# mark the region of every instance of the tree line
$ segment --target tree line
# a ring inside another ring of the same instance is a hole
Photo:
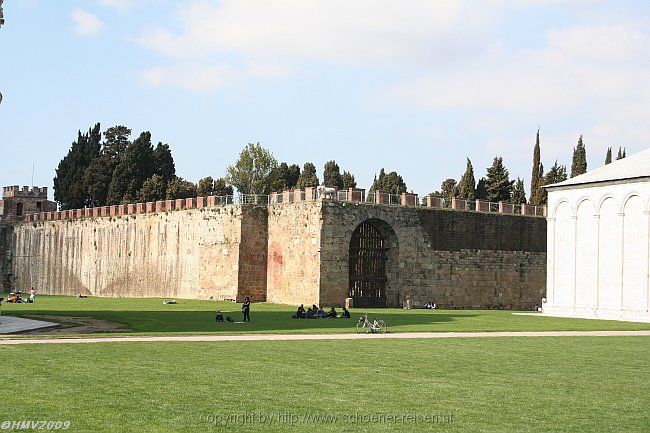
[[[289,189],[315,187],[321,184],[316,167],[312,162],[305,162],[301,168],[297,163],[279,162],[269,150],[257,143],[250,143],[245,146],[235,164],[228,166],[224,177],[214,179],[209,176],[201,179],[195,184],[176,175],[175,165],[169,144],[160,142],[153,147],[150,132],[143,132],[131,141],[131,129],[121,125],[111,127],[102,132],[99,123],[84,133],[79,131],[66,156],[59,162],[54,179],[54,197],[62,209],[70,209],[213,195],[217,196],[232,195],[235,188],[240,194],[257,194],[264,195]],[[452,197],[487,200],[493,202],[503,201],[515,204],[545,205],[548,199],[544,186],[567,180],[567,167],[556,160],[546,173],[540,156],[540,132],[538,128],[533,153],[533,165],[528,199],[522,178],[511,179],[502,157],[496,156],[484,175],[477,182],[471,160],[467,158],[465,171],[457,182],[453,177],[443,181],[439,190],[431,194],[445,198],[448,207]],[[325,162],[323,169],[323,185],[341,190],[356,187],[357,183],[354,175],[348,171],[342,171],[335,160]],[[406,192],[407,186],[402,176],[395,171],[387,172],[382,168],[374,178],[370,190],[398,194]],[[574,177],[587,171],[586,150],[582,134],[573,152],[570,177]],[[612,162],[612,147],[606,152],[605,165]],[[625,149],[619,147],[617,160],[625,157]]]
[[[68,152],[59,163],[53,180],[54,186],[54,197],[62,210],[152,201],[193,197],[200,195],[232,195],[232,189],[223,178],[214,180],[210,177],[203,178],[196,184],[177,176],[173,157],[169,144],[160,142],[154,147],[151,141],[151,132],[142,132],[136,139],[130,140],[132,130],[122,125],[110,127],[102,133],[100,124],[98,123],[83,134],[80,130],[77,138],[72,144]]]

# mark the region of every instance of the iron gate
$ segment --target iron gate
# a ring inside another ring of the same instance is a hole
[[[386,272],[387,253],[388,249],[386,240],[379,230],[369,222],[364,222],[356,228],[352,235],[349,254],[349,295],[353,300],[354,307],[386,307],[386,296],[385,291],[387,279]]]

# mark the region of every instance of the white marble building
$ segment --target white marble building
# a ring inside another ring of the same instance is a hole
[[[650,148],[563,182],[548,186],[547,279],[547,302],[544,307],[544,313],[548,315],[641,321],[650,322],[650,292],[649,269],[650,247]]]

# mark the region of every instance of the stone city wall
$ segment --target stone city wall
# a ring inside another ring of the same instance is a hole
[[[98,296],[135,297],[153,296],[210,299],[237,299],[241,280],[249,286],[250,294],[260,301],[265,288],[254,265],[247,269],[248,279],[239,279],[240,262],[241,232],[248,222],[241,223],[249,216],[257,218],[267,210],[243,209],[239,204],[161,213],[35,222],[21,224],[14,227],[14,269],[16,289],[27,290],[34,285],[41,293],[70,295],[79,293]],[[266,260],[264,249],[255,249],[262,241],[253,240],[242,247],[251,262]],[[261,258],[254,252],[259,251]]]
[[[514,215],[465,212],[419,207],[375,206],[357,203],[323,202],[323,216],[320,298],[321,303],[339,305],[346,296],[349,280],[348,269],[350,240],[355,227],[367,220],[374,220],[389,242],[389,256],[387,267],[387,301],[389,306],[398,306],[408,299],[416,306],[432,301],[445,308],[529,308],[540,303],[545,293],[546,271],[546,219]]]
[[[268,232],[268,250],[267,299],[271,302],[294,304],[304,303],[308,305],[319,303],[320,267],[319,251],[321,244],[321,201],[309,201],[284,205],[280,204],[269,206]]]

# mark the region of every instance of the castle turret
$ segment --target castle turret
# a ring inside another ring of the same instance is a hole
[[[22,219],[24,215],[34,214],[44,212],[52,212],[57,210],[57,206],[55,202],[47,200],[48,187],[34,187],[31,189],[27,186],[20,187],[17,185],[3,187],[2,201],[0,199],[0,219],[4,222]]]

